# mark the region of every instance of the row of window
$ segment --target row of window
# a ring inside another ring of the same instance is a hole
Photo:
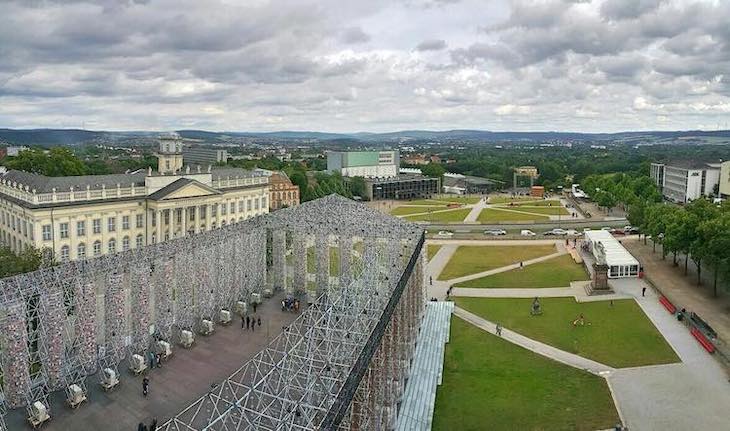
[[[91,255],[94,257],[99,257],[102,253],[102,242],[99,239],[92,244]],[[78,259],[83,259],[87,257],[87,248],[86,244],[82,242],[77,245],[76,250]],[[70,258],[70,246],[65,245],[60,248],[60,261],[68,261]],[[113,238],[108,240],[107,245],[107,253],[112,254],[118,251],[117,240]],[[122,240],[121,249],[123,251],[129,250],[131,245],[129,236],[125,236]],[[144,246],[144,236],[141,234],[137,235],[135,244],[136,248],[140,248]]]
[[[70,231],[68,222],[59,223],[59,235],[61,239],[69,238]],[[42,237],[43,241],[50,241],[52,238],[52,225],[42,225]],[[85,236],[87,230],[86,221],[76,221],[76,236]],[[100,234],[102,231],[102,218],[92,219],[92,230],[93,234]],[[117,217],[107,217],[107,232],[116,232],[117,228]],[[126,215],[122,217],[122,222],[121,226],[122,230],[130,230],[130,216]],[[136,228],[142,228],[144,225],[144,214],[137,214],[135,219],[136,223]]]
[[[5,226],[10,230],[17,232],[23,236],[27,238],[34,239],[33,227],[33,223],[28,222],[20,217],[13,214],[7,211],[0,211],[0,223]]]

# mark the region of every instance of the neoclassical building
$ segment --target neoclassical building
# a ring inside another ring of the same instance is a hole
[[[160,137],[157,171],[150,170],[126,174],[52,177],[12,170],[0,175],[0,242],[17,252],[28,246],[52,250],[57,260],[64,261],[99,256],[163,241],[191,233],[209,230],[269,212],[269,176],[262,172],[233,168],[204,167],[185,165],[182,155],[182,143],[178,135]]]

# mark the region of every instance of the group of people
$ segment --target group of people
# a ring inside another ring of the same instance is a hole
[[[258,326],[260,327],[262,323],[261,318],[260,316],[256,317],[254,316],[250,316],[246,315],[245,318],[242,315],[242,320],[241,329],[250,329],[251,331],[255,331],[255,327]]]
[[[286,298],[281,301],[282,311],[297,312],[299,311],[300,303],[298,299],[288,296]]]
[[[138,425],[138,431],[156,431],[157,427],[157,419],[155,418],[154,417],[149,426],[141,422]]]

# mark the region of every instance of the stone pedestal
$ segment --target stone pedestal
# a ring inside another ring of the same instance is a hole
[[[595,263],[592,265],[593,269],[593,274],[591,282],[586,285],[586,291],[588,295],[592,295],[609,294],[614,293],[608,283],[608,265]]]

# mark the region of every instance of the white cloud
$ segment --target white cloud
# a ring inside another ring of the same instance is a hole
[[[725,123],[730,108],[730,54],[730,2],[697,0],[594,0],[590,1],[536,0],[401,0],[261,0],[242,2],[223,0],[158,0],[151,2],[86,1],[4,2],[0,41],[0,127],[77,127],[85,123],[101,129],[173,129],[184,125],[215,130],[270,130],[279,128],[339,131],[383,131],[404,128],[489,128],[531,130],[609,131],[663,127],[686,129],[695,127],[701,115],[703,124]]]

